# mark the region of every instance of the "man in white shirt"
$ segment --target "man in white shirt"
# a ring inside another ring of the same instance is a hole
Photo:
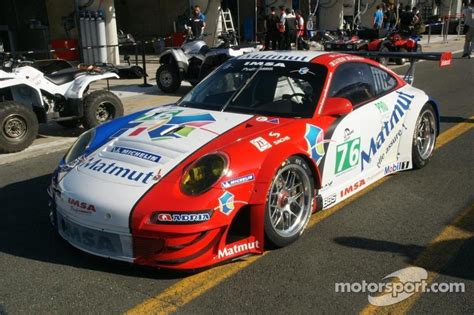
[[[465,34],[465,42],[464,49],[462,57],[466,57],[470,59],[471,57],[472,50],[473,46],[472,42],[474,37],[474,0],[470,0],[470,4],[467,4],[464,10],[463,11],[464,27],[466,28],[467,26],[467,31]]]

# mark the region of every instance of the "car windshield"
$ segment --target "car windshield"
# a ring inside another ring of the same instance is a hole
[[[312,116],[320,97],[326,77],[327,70],[323,65],[292,61],[266,60],[232,59],[223,65],[198,85],[179,101],[180,106],[227,112],[284,117],[297,117],[308,118]]]

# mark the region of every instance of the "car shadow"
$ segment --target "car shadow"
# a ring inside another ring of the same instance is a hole
[[[106,259],[87,254],[75,248],[62,239],[53,229],[49,221],[48,198],[46,191],[51,179],[50,174],[11,184],[0,189],[0,218],[0,252],[10,255],[54,264],[71,266],[77,268],[151,279],[178,279],[188,276],[190,273],[167,270],[160,270],[142,267],[126,263]]]
[[[443,240],[429,244],[429,251],[426,246],[422,246],[410,244],[402,244],[394,242],[358,237],[338,237],[334,239],[337,244],[348,247],[377,252],[389,252],[404,257],[407,264],[421,267],[429,271],[433,271],[446,275],[469,280],[474,280],[474,269],[472,263],[474,260],[474,237]],[[469,212],[459,220],[456,220],[451,226],[469,233],[474,233],[474,209],[472,206]],[[442,270],[439,270],[439,256],[443,256],[454,248],[458,249],[447,265],[443,266]]]

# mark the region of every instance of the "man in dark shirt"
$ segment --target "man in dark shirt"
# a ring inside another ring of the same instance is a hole
[[[188,31],[188,33],[196,38],[200,38],[202,35],[204,28],[205,25],[203,20],[201,16],[200,15],[200,11],[195,9],[193,12],[193,16],[189,19],[185,26]]]
[[[279,38],[278,26],[279,19],[275,11],[275,7],[271,7],[270,9],[270,13],[266,20],[266,48],[268,51],[271,47],[272,51],[277,49],[279,44],[278,42]]]
[[[414,19],[413,13],[410,6],[408,5],[405,6],[405,11],[402,12],[400,18],[400,30],[403,32],[411,32],[411,30],[413,23],[413,17]]]

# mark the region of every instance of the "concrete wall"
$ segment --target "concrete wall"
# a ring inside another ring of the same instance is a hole
[[[60,1],[56,0],[44,0],[47,11],[48,18],[49,22],[49,30],[51,39],[60,39],[67,38],[67,35],[64,29],[63,25],[62,18],[74,13],[75,7],[74,0],[64,0]],[[70,38],[77,38],[78,34],[77,29],[73,29],[70,33]]]
[[[327,7],[321,6],[318,8],[319,14],[319,28],[322,29],[334,30],[335,29],[342,28],[343,18],[343,0],[337,0],[332,7]]]

